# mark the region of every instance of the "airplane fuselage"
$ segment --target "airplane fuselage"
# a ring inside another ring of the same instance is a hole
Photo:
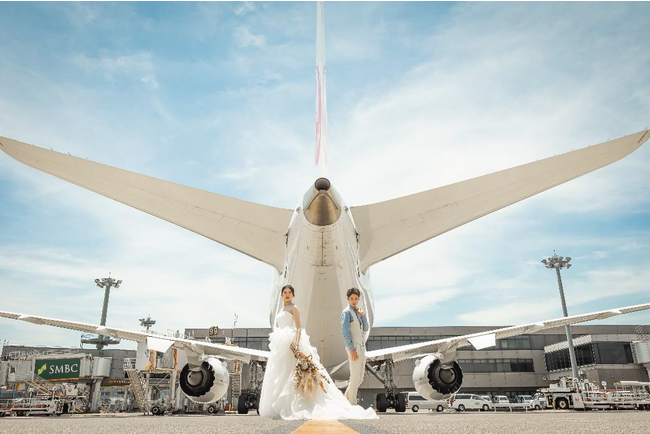
[[[347,290],[352,287],[358,288],[362,295],[359,305],[366,313],[370,327],[374,318],[373,298],[368,274],[361,273],[359,266],[359,249],[356,229],[350,210],[345,207],[336,193],[322,199],[334,209],[338,208],[339,212],[336,217],[336,221],[330,224],[313,224],[309,220],[315,221],[314,217],[308,218],[305,211],[309,212],[310,198],[308,192],[305,199],[294,211],[286,237],[286,251],[283,271],[276,276],[271,295],[270,320],[272,328],[275,323],[276,314],[281,308],[283,303],[279,293],[283,285],[291,284],[296,290],[294,301],[300,312],[302,325],[310,337],[311,345],[317,348],[323,366],[327,368],[335,379],[348,379],[347,353],[341,331],[341,312],[348,304],[346,296]]]

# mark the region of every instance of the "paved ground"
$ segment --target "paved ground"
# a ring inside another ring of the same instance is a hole
[[[79,416],[4,418],[0,419],[0,433],[29,434],[33,433],[100,434],[171,432],[199,434],[208,433],[231,434],[290,434],[294,431],[298,434],[316,433],[329,434],[343,434],[357,432],[363,434],[378,434],[395,433],[412,434],[427,433],[480,434],[497,433],[501,434],[564,433],[578,434],[585,433],[605,433],[646,434],[650,432],[650,412],[635,411],[583,412],[544,411],[528,413],[411,413],[401,414],[389,413],[381,416],[379,421],[344,421],[331,423],[271,420],[254,415],[240,416],[233,415],[219,416],[197,415],[183,415],[159,417],[135,415],[89,415]]]

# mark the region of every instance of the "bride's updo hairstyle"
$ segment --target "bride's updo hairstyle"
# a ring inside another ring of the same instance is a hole
[[[281,290],[280,295],[283,293],[284,289],[289,288],[293,296],[295,297],[295,291],[293,287],[291,285],[287,284],[288,285],[283,286]]]

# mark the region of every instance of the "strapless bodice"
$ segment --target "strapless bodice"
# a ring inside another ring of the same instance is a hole
[[[276,328],[294,327],[293,315],[289,312],[285,310],[282,310],[277,314],[276,319]]]

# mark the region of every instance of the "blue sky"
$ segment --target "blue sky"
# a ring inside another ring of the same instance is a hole
[[[203,189],[275,206],[292,207],[313,180],[314,113],[315,6],[311,3],[0,3],[0,135]],[[648,3],[498,3],[332,3],[326,5],[330,175],[349,205],[372,203],[470,178],[635,132],[650,126],[650,32],[645,19],[650,13]],[[570,314],[650,302],[650,146],[646,145],[620,162],[457,229],[372,267],[378,325],[497,325],[522,323],[561,316],[555,276],[538,262],[554,252],[573,257],[574,267],[563,274]],[[137,319],[151,313],[160,331],[216,325],[230,327],[236,310],[240,326],[267,327],[271,268],[194,234],[21,165],[3,154],[0,158],[0,309],[98,323],[103,293],[92,282],[111,273],[125,283],[111,295],[108,325],[138,330]],[[0,319],[0,340],[26,344],[78,345],[79,334]],[[648,312],[607,320],[619,324],[650,324]]]

